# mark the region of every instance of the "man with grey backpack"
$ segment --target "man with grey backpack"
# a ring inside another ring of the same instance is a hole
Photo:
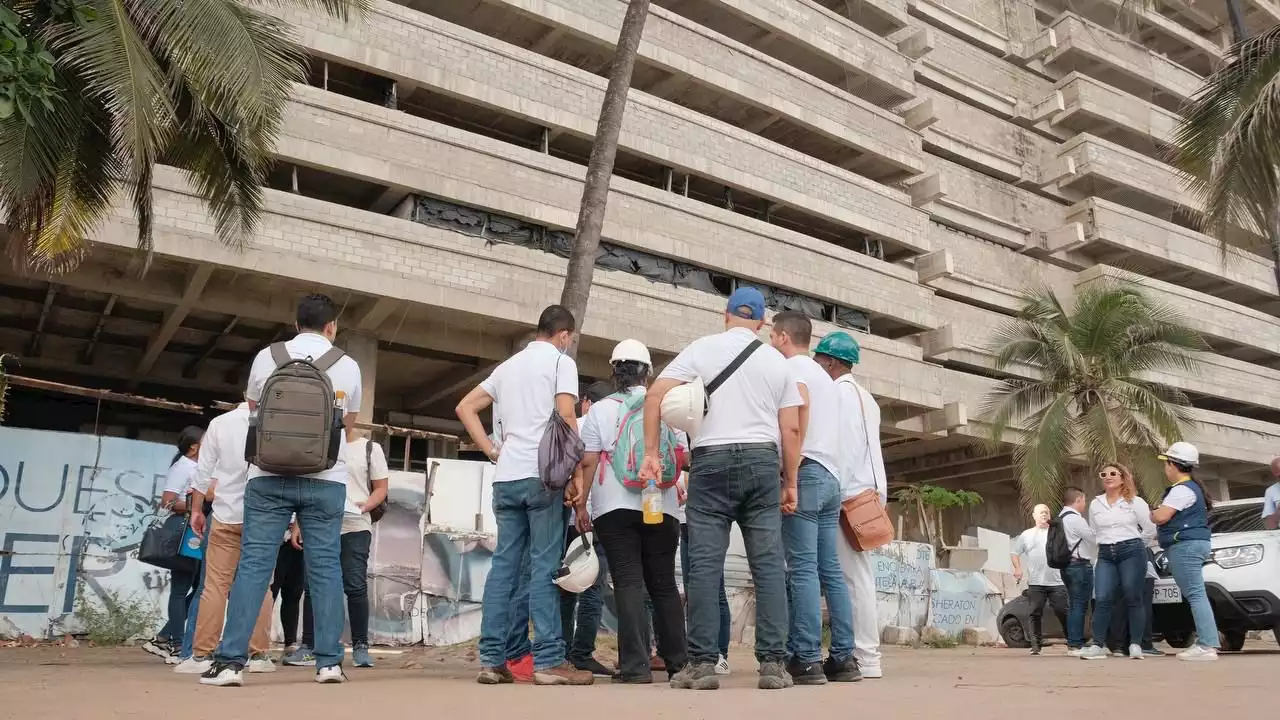
[[[295,338],[263,348],[253,362],[245,394],[251,413],[244,455],[250,466],[245,494],[242,551],[228,602],[225,628],[211,668],[200,677],[202,685],[241,686],[247,658],[249,637],[271,580],[280,541],[294,516],[306,536],[305,569],[315,620],[316,682],[345,683],[341,637],[345,622],[339,545],[346,497],[347,469],[343,455],[345,427],[351,427],[361,406],[361,372],[357,363],[332,344],[337,333],[338,308],[328,296],[313,294],[302,298],[298,305]]]

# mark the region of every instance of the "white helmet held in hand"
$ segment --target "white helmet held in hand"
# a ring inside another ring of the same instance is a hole
[[[599,572],[599,561],[595,546],[594,533],[588,532],[580,535],[571,543],[566,551],[562,565],[557,572],[554,579],[555,584],[567,592],[580,593],[592,587],[596,582]]]
[[[705,413],[707,400],[704,383],[700,377],[692,382],[677,386],[666,393],[661,404],[661,419],[671,427],[685,432],[691,441],[696,436]]]
[[[613,350],[610,361],[611,364],[626,361],[632,361],[642,363],[648,366],[652,365],[649,350],[642,342],[632,339],[625,339],[617,344]]]

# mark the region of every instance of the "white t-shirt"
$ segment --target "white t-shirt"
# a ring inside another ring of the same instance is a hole
[[[1280,481],[1267,488],[1264,494],[1264,500],[1262,513],[1262,517],[1266,518],[1276,513],[1278,508],[1280,508]]]
[[[835,381],[839,401],[840,433],[839,442],[844,451],[840,454],[841,471],[838,475],[841,481],[842,497],[846,499],[872,488],[877,489],[882,504],[887,503],[887,481],[880,438],[881,411],[873,396],[856,382],[851,374],[847,374]]]
[[[797,355],[787,359],[797,383],[805,385],[809,395],[808,422],[802,448],[802,455],[819,463],[838,479],[840,475],[840,404],[834,380],[809,355]]]
[[[355,441],[346,443],[346,452],[348,474],[346,484],[346,497],[341,533],[346,533],[372,530],[372,521],[369,513],[359,513],[359,507],[368,500],[372,490],[371,480],[389,479],[389,470],[383,449],[380,444],[372,443],[366,438],[359,438]],[[366,444],[370,444],[371,452],[369,459],[370,471],[365,462]]]
[[[586,452],[601,453],[600,462],[595,475],[588,480],[594,483],[590,493],[591,516],[593,520],[613,510],[622,509],[642,510],[642,494],[624,487],[614,474],[607,453],[613,450],[617,435],[621,403],[614,398],[607,398],[593,404],[582,422],[581,433]],[[673,486],[663,492],[663,513],[678,518],[675,510],[679,507],[677,489]],[[629,389],[629,393],[644,393],[646,388],[639,386]],[[677,434],[683,447],[685,441]]]
[[[1022,568],[1028,585],[1039,586],[1059,586],[1064,584],[1059,570],[1048,567],[1046,549],[1048,528],[1032,527],[1022,532],[1015,540],[1011,548],[1011,553],[1022,558]]]
[[[1161,504],[1170,508],[1176,511],[1181,511],[1191,507],[1195,504],[1196,498],[1195,493],[1184,483],[1172,487],[1163,500]]]
[[[221,524],[238,525],[243,523],[243,504],[249,466],[245,460],[245,447],[250,415],[247,403],[242,403],[235,408],[214,418],[210,423],[203,438],[199,455],[197,475],[192,487],[205,494],[216,480],[216,490],[213,505],[213,518]]]
[[[182,501],[190,489],[196,477],[198,466],[196,461],[186,456],[181,456],[168,470],[164,488],[164,492],[172,492],[178,495],[178,500]]]
[[[803,402],[786,359],[775,349],[766,344],[757,349],[708,399],[709,411],[703,421],[698,435],[692,441],[693,447],[699,448],[730,444],[780,442],[778,415],[779,409],[800,406]],[[700,377],[708,385],[757,337],[747,328],[734,328],[722,333],[697,339],[684,349],[662,372],[660,377],[689,383]]]
[[[1105,493],[1094,498],[1089,507],[1089,524],[1094,528],[1097,545],[1108,545],[1135,539],[1149,540],[1156,536],[1156,529],[1150,518],[1150,508],[1144,499],[1137,495],[1132,501],[1127,501],[1121,496],[1114,505],[1108,504]]]
[[[332,384],[337,404],[343,408],[344,414],[358,413],[361,407],[362,380],[359,365],[349,356],[343,356],[327,372]],[[270,346],[259,351],[252,364],[245,394],[246,398],[255,403],[260,400],[264,384],[277,367],[271,356]],[[300,333],[294,338],[286,342],[285,347],[293,359],[319,359],[334,345],[322,335],[314,333]],[[340,451],[335,465],[328,470],[305,477],[339,483],[346,483],[346,471],[344,453]],[[254,466],[249,470],[249,479],[271,475]]]
[[[501,364],[479,385],[501,408],[500,421],[494,424],[499,431],[500,451],[494,482],[503,482],[539,477],[538,447],[552,412],[556,409],[555,399],[560,393],[578,397],[578,377],[576,362],[547,341],[534,341]]]

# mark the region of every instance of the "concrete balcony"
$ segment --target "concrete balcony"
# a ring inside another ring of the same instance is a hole
[[[920,138],[896,115],[850,93],[807,74],[775,58],[660,7],[653,6],[647,19],[631,88],[672,101],[858,173],[886,183],[921,171],[923,164]],[[581,68],[606,67],[611,60],[627,4],[619,0],[584,3],[571,0],[495,0],[478,5],[466,5],[447,0],[418,0],[411,5],[448,21]],[[386,37],[393,31],[402,31],[404,18],[416,15],[382,1],[363,22],[372,27],[364,31]],[[344,26],[329,22],[324,30],[332,36],[348,32]],[[301,10],[277,10],[298,15]]]
[[[1121,265],[1132,271],[1274,315],[1280,314],[1280,295],[1272,265],[1267,259],[1253,253],[1232,248],[1224,258],[1219,240],[1100,198],[1091,198],[1067,209],[1064,226],[1045,234],[1046,249],[1057,258],[1083,269],[1096,264]]]
[[[1105,265],[1099,265],[1079,273],[1076,280],[1076,288],[1086,287],[1093,283],[1112,281],[1136,282],[1150,296],[1180,313],[1187,325],[1203,335],[1208,343],[1220,354],[1238,360],[1274,368],[1280,367],[1280,318],[1243,306],[1170,283],[1140,276]]]
[[[364,23],[345,25],[308,13],[294,17],[305,46],[319,54],[404,82],[406,93],[417,87],[432,91],[424,101],[430,111],[453,107],[456,114],[472,113],[471,122],[530,121],[555,132],[589,141],[595,130],[599,108],[607,82],[604,78],[498,41],[431,16],[383,4],[388,13]],[[638,158],[747,192],[768,202],[768,213],[793,225],[815,221],[886,241],[892,254],[921,252],[926,216],[913,208],[906,194],[668,101],[632,91],[619,142],[621,148]],[[503,118],[494,119],[475,115],[481,110],[497,111]],[[414,102],[401,95],[404,106]],[[464,102],[457,107],[450,98]]]
[[[1141,38],[1143,45],[1159,54],[1163,55],[1203,76],[1210,74],[1223,60],[1223,47],[1218,40],[1222,36],[1221,25],[1198,32],[1153,7],[1130,5],[1123,0],[1101,0],[1087,4],[1076,4],[1066,0],[1038,0],[1038,9],[1045,14],[1056,15],[1066,12],[1078,12],[1090,21],[1107,28],[1125,28],[1130,34]]]
[[[1212,33],[1217,32],[1223,35],[1225,44],[1230,42],[1230,20],[1226,4],[1205,0],[1162,0],[1160,4],[1184,22],[1204,33]],[[1280,5],[1273,0],[1244,0],[1240,3],[1246,32],[1250,37],[1262,33],[1280,23]]]
[[[1042,167],[1042,177],[1057,178],[1057,186],[1069,199],[1082,200],[1091,196],[1100,197],[1159,217],[1170,217],[1177,213],[1199,213],[1203,207],[1197,198],[1185,190],[1183,176],[1172,167],[1128,148],[1089,134],[1081,134],[1059,146],[1056,158]]]
[[[1052,127],[1066,131],[1071,134],[1084,133],[1105,139],[1153,158],[1161,158],[1163,150],[1172,140],[1179,121],[1177,114],[1080,73],[1074,71],[1058,81],[1053,92],[1035,105],[1032,117],[1036,120],[1047,119]]]
[[[846,0],[815,0],[816,3],[864,27],[881,36],[888,36],[908,25],[908,3],[904,0],[859,0],[853,4]]]
[[[923,129],[925,147],[932,153],[955,161],[1011,183],[1037,187],[1041,185],[1041,167],[1056,155],[1057,143],[1029,130],[1001,119],[993,118],[983,110],[935,91],[923,91],[923,95],[936,120]]]
[[[935,223],[930,225],[930,235],[935,251],[916,259],[916,268],[920,283],[936,290],[938,295],[1008,314],[1017,313],[1022,307],[1021,295],[1030,289],[1050,287],[1063,298],[1070,297],[1076,275],[1072,271],[1046,263],[976,237],[954,231]]]
[[[916,76],[920,83],[984,109],[993,114],[1023,124],[1030,124],[1029,118],[1032,106],[1052,91],[1052,83],[1042,77],[941,30],[931,29],[929,34],[932,48],[916,65]]]
[[[998,56],[1006,55],[1010,49],[1010,39],[1006,24],[1005,8],[998,4],[960,0],[907,0],[911,14],[943,29],[950,34],[963,38],[969,43]]]
[[[1039,38],[1031,44],[1033,54],[1043,51],[1042,63],[1046,70],[1064,74],[1077,71],[1142,98],[1147,98],[1168,110],[1175,111],[1198,91],[1202,83],[1202,76],[1173,61],[1098,25],[1069,13],[1056,18]]]
[[[930,158],[931,171],[907,187],[917,207],[928,213],[934,222],[1019,250],[1027,246],[1030,234],[1056,229],[1060,226],[1064,206],[1052,200],[1001,181],[986,174],[938,157]]]
[[[418,335],[416,327],[406,329],[399,342],[444,341],[484,358],[501,360],[510,346],[481,342],[483,326],[498,322],[532,326],[542,308],[558,299],[567,261],[555,255],[513,245],[491,245],[483,238],[282,192],[267,190],[267,211],[244,251],[231,250],[215,240],[212,221],[175,171],[160,167],[155,181],[155,252],[160,257],[242,270],[246,276],[271,277],[398,300],[425,311],[428,317],[447,317],[462,324]],[[641,338],[655,353],[674,354],[696,337],[722,330],[723,298],[694,290],[657,285],[632,274],[597,271],[584,328],[584,348],[599,349],[628,337]],[[921,362],[918,347],[880,337],[862,334],[863,360],[858,370],[873,392],[901,413],[942,408],[937,368]],[[270,299],[205,292],[200,304],[251,316],[290,317],[290,297],[267,308]],[[131,249],[136,243],[136,224],[125,210],[102,226],[93,239],[102,246]],[[119,293],[132,293],[145,283],[118,281]],[[600,375],[605,369],[601,362],[583,372]],[[818,337],[835,328],[815,322]],[[67,283],[85,282],[81,276],[68,276]]]
[[[845,88],[881,107],[892,108],[914,97],[914,84],[910,59],[899,53],[895,45],[855,22],[811,0],[657,0],[656,4],[673,11],[719,33],[744,43],[840,88]]]
[[[570,162],[389,109],[301,86],[288,114],[276,150],[283,160],[388,187],[387,194],[397,200],[409,193],[419,193],[569,231],[575,227],[585,168]],[[919,327],[931,327],[930,291],[917,285],[913,271],[727,210],[633,181],[615,177],[603,234],[616,243],[740,277],[750,278],[873,313],[889,335],[906,334]],[[369,207],[393,205],[376,200]]]

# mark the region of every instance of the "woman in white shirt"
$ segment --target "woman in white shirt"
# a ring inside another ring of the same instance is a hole
[[[584,532],[593,527],[609,561],[618,618],[619,670],[613,682],[652,683],[647,626],[650,619],[645,607],[646,590],[653,605],[658,652],[671,676],[687,665],[687,645],[683,608],[675,579],[675,558],[680,535],[677,489],[674,485],[662,491],[662,523],[645,523],[641,492],[624,484],[613,471],[613,454],[631,451],[638,472],[641,448],[632,442],[627,448],[617,447],[627,407],[633,413],[643,413],[643,399],[651,372],[650,353],[642,343],[626,339],[615,348],[611,358],[614,394],[593,404],[580,425],[585,448],[580,484],[568,497],[574,503],[579,530]]]
[[[1137,660],[1144,657],[1141,645],[1142,632],[1146,622],[1142,594],[1147,561],[1146,543],[1155,537],[1156,529],[1150,518],[1150,507],[1137,493],[1132,475],[1126,467],[1113,463],[1104,466],[1100,473],[1105,492],[1094,498],[1089,508],[1089,521],[1095,532],[1097,543],[1097,560],[1095,564],[1095,603],[1091,644],[1082,650],[1080,657],[1087,660],[1104,659],[1108,654],[1105,646],[1118,589],[1127,607],[1129,638],[1129,657]]]
[[[143,644],[143,650],[168,661],[179,654],[185,628],[188,610],[198,585],[199,571],[194,572],[175,570],[170,572],[170,579],[167,622],[153,639]],[[176,445],[176,450],[167,475],[160,506],[178,514],[185,514],[188,510],[188,495],[196,475],[199,449],[204,432],[200,427],[188,426],[181,432]]]

